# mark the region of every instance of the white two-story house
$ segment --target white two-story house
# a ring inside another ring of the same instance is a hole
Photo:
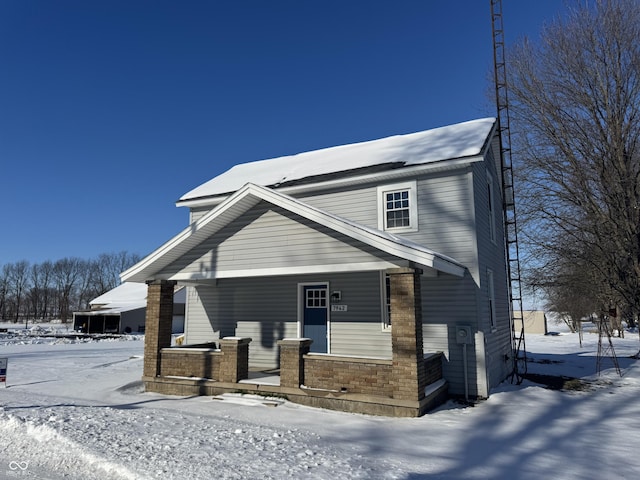
[[[500,150],[495,118],[485,118],[431,130],[238,165],[181,196],[176,205],[189,208],[189,226],[121,275],[123,281],[148,283],[144,381],[147,389],[172,394],[214,394],[226,391],[273,392],[300,403],[344,410],[393,415],[420,415],[448,396],[483,398],[512,371],[513,357],[500,176]],[[175,284],[187,286],[184,345],[172,347],[166,318]]]

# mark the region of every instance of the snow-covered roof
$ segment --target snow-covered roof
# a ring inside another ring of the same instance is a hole
[[[121,280],[131,282],[143,282],[155,278],[161,278],[177,280],[195,280],[200,279],[193,276],[186,278],[171,276],[164,277],[158,276],[162,269],[174,262],[262,200],[271,203],[333,230],[371,246],[379,250],[426,267],[454,275],[463,276],[466,267],[453,259],[407,239],[365,226],[309,205],[297,199],[268,188],[252,184],[246,184],[220,204],[135,265],[121,274]]]
[[[146,284],[125,282],[120,285],[97,297],[90,302],[90,305],[117,305],[137,303],[142,302],[143,307],[146,304],[147,288]]]
[[[97,297],[90,302],[91,310],[82,314],[96,315],[109,313],[112,314],[124,312],[146,307],[147,285],[143,283],[123,282],[122,284]],[[186,299],[186,290],[180,287],[174,294],[174,303],[185,303]]]
[[[465,157],[475,156],[480,154],[495,123],[495,118],[485,118],[409,134],[393,136],[376,140],[339,146],[275,158],[239,164],[183,195],[177,204],[194,199],[230,193],[239,189],[248,182],[263,186],[275,186],[308,178],[387,164],[398,166],[412,166]]]

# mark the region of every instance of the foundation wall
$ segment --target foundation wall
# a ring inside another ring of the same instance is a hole
[[[347,357],[311,355],[303,356],[304,366],[304,385],[309,388],[322,389],[345,392],[392,397],[391,381],[392,361],[387,360],[366,359]]]

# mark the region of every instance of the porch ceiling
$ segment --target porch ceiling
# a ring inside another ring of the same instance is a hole
[[[155,279],[169,279],[182,281],[249,276],[278,275],[335,271],[380,270],[402,266],[415,266],[459,276],[464,275],[465,267],[453,259],[428,249],[421,245],[356,223],[328,213],[288,196],[254,184],[247,184],[233,195],[121,275],[122,281],[143,282]],[[336,258],[335,262],[325,261],[315,265],[313,263],[283,267],[250,266],[246,268],[236,269],[232,272],[212,269],[189,273],[167,272],[167,268],[262,201],[297,215],[329,232],[345,236],[379,254],[366,256],[348,261]]]

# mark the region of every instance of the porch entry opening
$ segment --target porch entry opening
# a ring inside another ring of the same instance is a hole
[[[310,347],[310,352],[321,353],[328,353],[328,343],[327,339],[328,335],[328,308],[329,304],[328,297],[328,285],[305,285],[303,291],[303,321],[302,336],[314,340]]]

